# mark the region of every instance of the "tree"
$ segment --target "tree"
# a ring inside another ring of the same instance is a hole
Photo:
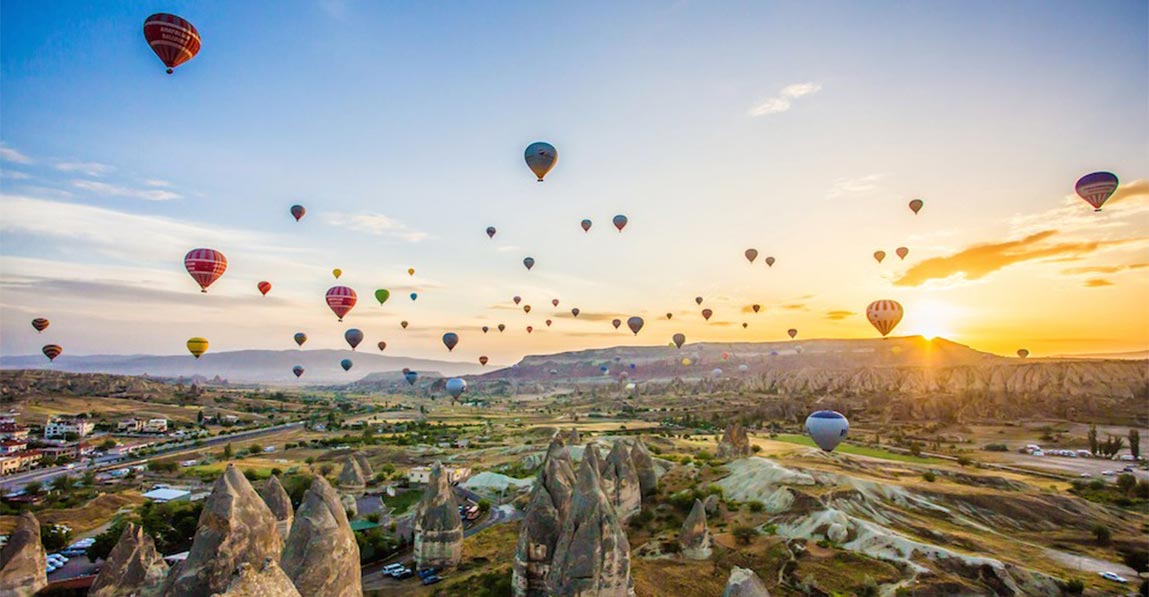
[[[98,448],[103,451],[107,452],[113,449],[117,446],[117,442],[113,439],[107,439],[99,444]]]
[[[1092,532],[1098,545],[1104,546],[1109,544],[1111,540],[1111,531],[1106,525],[1098,524],[1092,527]]]
[[[62,492],[66,491],[72,486],[72,480],[67,474],[54,478],[51,482],[52,489]]]
[[[1138,549],[1124,553],[1124,563],[1135,571],[1140,575],[1149,572],[1149,551],[1142,549]]]
[[[233,450],[230,442],[225,445],[222,456],[224,460],[232,459],[233,455]]]
[[[96,536],[94,542],[89,548],[87,552],[87,556],[90,562],[94,563],[99,559],[106,559],[118,541],[127,523],[126,520],[121,519],[115,523],[104,532]]]
[[[753,527],[740,525],[735,527],[732,532],[732,534],[740,545],[749,545],[750,543],[758,534],[757,530]]]
[[[1091,453],[1095,455],[1099,454],[1099,445],[1097,429],[1095,424],[1091,424],[1088,433],[1088,439]]]
[[[33,481],[26,484],[24,487],[25,492],[30,495],[35,495],[39,494],[42,490],[42,484],[37,481]]]
[[[204,412],[201,410],[197,412],[196,423],[201,426],[204,422],[205,417]]]
[[[67,546],[71,536],[71,531],[54,524],[43,524],[41,527],[41,541],[45,550],[49,552],[57,551]]]
[[[1124,448],[1124,437],[1109,435],[1105,441],[1100,443],[1099,448],[1101,454],[1109,459],[1115,456]]]
[[[1134,475],[1127,473],[1119,475],[1115,482],[1118,489],[1122,493],[1127,495],[1132,493],[1137,484],[1137,480]]]
[[[1138,429],[1130,429],[1128,433],[1128,439],[1131,453],[1135,460],[1140,458],[1140,435]]]

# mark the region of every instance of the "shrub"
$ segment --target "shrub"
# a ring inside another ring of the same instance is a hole
[[[752,445],[751,449],[753,453],[758,453],[760,452],[762,448],[758,445]]]
[[[958,464],[963,467],[971,465],[973,461],[969,457],[965,456],[960,456],[956,458]]]
[[[755,528],[741,525],[736,527],[732,530],[732,534],[740,545],[748,545],[759,533]]]
[[[994,443],[986,445],[983,449],[986,451],[997,452],[1008,452],[1009,450],[1008,446],[1003,443]]]
[[[1106,525],[1098,524],[1093,526],[1091,530],[1097,544],[1104,546],[1109,544],[1112,537],[1111,531]]]
[[[1079,595],[1083,593],[1085,585],[1081,579],[1074,578],[1064,583],[1064,588],[1067,593],[1075,595]]]
[[[1149,551],[1142,549],[1138,549],[1132,551],[1126,552],[1123,557],[1124,563],[1139,574],[1143,574],[1149,571]]]
[[[760,501],[755,500],[753,501],[747,502],[750,511],[754,513],[758,513],[762,512],[765,508],[765,504]]]
[[[931,483],[936,482],[937,478],[936,474],[932,471],[928,471],[922,475],[924,480]]]

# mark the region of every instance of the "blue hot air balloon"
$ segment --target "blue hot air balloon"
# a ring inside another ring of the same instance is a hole
[[[354,328],[346,330],[345,335],[345,339],[352,348],[353,350],[361,343],[364,338],[364,334],[361,330]]]
[[[813,412],[806,420],[805,425],[807,433],[822,450],[829,452],[834,450],[837,445],[847,436],[849,424],[845,416],[835,411],[827,410]]]
[[[404,376],[409,385],[413,385],[416,383],[418,376],[417,372],[411,370],[404,372]]]
[[[536,142],[529,145],[524,152],[524,157],[527,164],[531,171],[536,175],[538,182],[542,182],[547,173],[552,169],[557,161],[557,151],[552,144],[544,142]]]
[[[340,364],[344,371],[348,371],[352,368],[353,364],[352,360],[348,359],[343,359]]]
[[[415,301],[418,297],[417,293],[413,292],[409,294],[411,301]]]
[[[467,386],[465,380],[458,378],[451,378],[446,383],[446,390],[453,399],[458,399],[460,395],[464,392]]]
[[[442,337],[442,341],[444,345],[448,348],[449,352],[458,344],[459,338],[457,334],[452,332],[447,332]]]

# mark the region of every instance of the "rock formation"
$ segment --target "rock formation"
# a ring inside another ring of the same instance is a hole
[[[261,566],[266,558],[278,559],[283,545],[283,540],[276,528],[278,520],[245,477],[234,465],[229,465],[223,475],[218,479],[205,503],[189,555],[182,565],[172,571],[166,580],[163,595],[167,597],[204,597],[226,590],[231,580],[232,574],[242,562]]]
[[[682,554],[685,558],[695,560],[704,560],[710,557],[712,544],[711,537],[707,524],[706,511],[701,501],[696,499],[692,509],[681,529],[678,539]]]
[[[290,498],[277,477],[273,475],[258,486],[257,491],[277,520],[277,529],[283,539],[286,540],[291,528],[294,515],[294,510]]]
[[[355,458],[348,456],[345,460],[340,474],[338,478],[338,483],[341,490],[346,493],[353,493],[362,492],[366,486],[366,479],[362,470],[359,464]]]
[[[723,459],[736,459],[750,456],[751,452],[749,440],[747,435],[741,424],[735,421],[728,424],[722,437],[718,444],[717,453],[718,458]]]
[[[630,451],[631,459],[638,477],[642,497],[649,497],[654,495],[657,491],[657,474],[654,465],[653,459],[649,451],[641,440],[636,440]]]
[[[143,532],[142,528],[133,523],[128,523],[124,528],[118,541],[101,567],[100,571],[88,593],[88,597],[152,597],[158,595],[162,589],[169,567],[157,550],[152,537]]]
[[[615,509],[621,523],[625,523],[641,511],[641,489],[639,479],[632,462],[629,451],[623,441],[616,441],[605,461],[602,481],[604,490]]]
[[[573,446],[581,444],[581,438],[578,429],[574,427],[572,427],[567,434],[565,442],[566,446]]]
[[[337,597],[358,597],[362,595],[359,548],[337,493],[322,476],[317,476],[303,498],[281,558],[281,567],[301,594]]]
[[[454,567],[460,562],[462,554],[463,536],[462,521],[457,508],[457,504],[446,474],[442,469],[441,463],[437,462],[432,466],[429,483],[415,513],[414,530],[414,556],[418,568],[441,567]]]
[[[354,495],[342,493],[339,496],[339,500],[346,516],[352,519],[356,518],[358,515],[358,502]]]
[[[239,565],[231,579],[227,591],[213,595],[213,597],[301,597],[301,593],[292,585],[291,581],[284,572],[275,562],[274,558],[267,558],[259,568],[246,562]]]
[[[373,467],[372,467],[365,454],[361,452],[356,452],[352,455],[358,465],[365,479],[370,480],[374,475]]]
[[[588,443],[585,447],[583,453],[583,461],[589,461],[593,463],[596,470],[599,474],[600,478],[605,466],[599,453],[597,447],[594,443]]]
[[[597,468],[591,458],[584,458],[578,469],[575,489],[567,516],[563,522],[563,528],[555,547],[555,553],[547,579],[548,594],[558,597],[625,597],[633,594],[633,583],[630,573],[630,550],[629,543],[615,512],[602,488]]]
[[[46,553],[41,542],[40,524],[32,513],[26,512],[18,517],[15,529],[8,537],[8,541],[0,551],[0,595],[7,597],[30,597],[47,584],[46,567]]]
[[[575,477],[568,451],[559,438],[555,438],[551,443],[527,508],[515,553],[512,592],[515,597],[547,597],[546,579],[565,517],[569,508],[575,482]]]
[[[724,591],[723,597],[770,597],[770,594],[763,582],[753,570],[741,568],[736,566],[731,571],[728,582]]]

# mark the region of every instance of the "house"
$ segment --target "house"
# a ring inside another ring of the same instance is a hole
[[[50,416],[45,425],[44,438],[63,438],[70,434],[75,434],[81,438],[88,436],[94,431],[95,423],[86,417],[78,416],[73,417],[69,416]]]
[[[221,425],[228,426],[238,424],[240,420],[238,416],[234,415],[223,415],[218,417]]]
[[[426,466],[413,467],[408,471],[407,478],[410,483],[427,484],[430,480],[431,468]],[[469,467],[442,467],[447,474],[448,482],[454,484],[470,476],[471,470]]]
[[[157,418],[153,419],[149,419],[146,423],[143,423],[142,432],[147,433],[166,433],[168,428],[168,420],[164,418]]]
[[[25,440],[28,438],[29,432],[28,428],[21,426],[10,420],[0,420],[0,439]]]
[[[94,447],[88,446],[84,446],[78,443],[65,444],[53,446],[46,446],[39,449],[45,456],[58,459],[77,459],[85,455],[88,455],[94,452]]]
[[[26,450],[27,448],[27,441],[9,439],[0,441],[0,455],[9,455]]]
[[[143,497],[157,503],[164,503],[172,501],[189,501],[191,496],[191,492],[187,490],[171,488],[160,488],[144,493]]]
[[[136,418],[131,418],[118,423],[117,427],[117,431],[121,433],[136,433],[140,432],[142,426],[142,422]]]
[[[0,456],[0,475],[5,475],[28,469],[42,458],[40,451],[35,449],[16,452],[4,456]]]

